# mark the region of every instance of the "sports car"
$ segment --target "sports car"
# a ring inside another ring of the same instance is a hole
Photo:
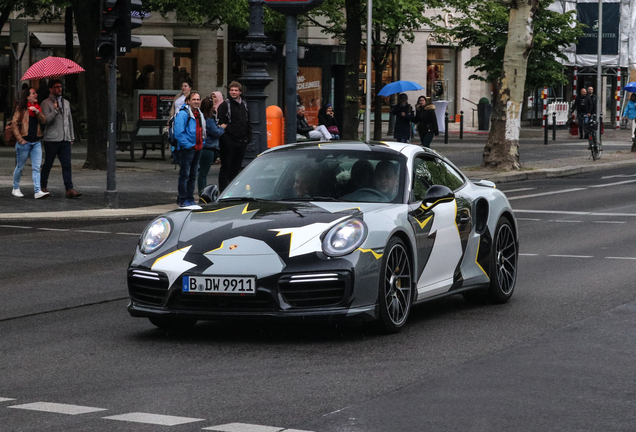
[[[397,332],[403,327],[414,304],[459,293],[468,300],[503,303],[511,299],[516,281],[518,257],[518,227],[507,197],[488,180],[470,180],[448,160],[435,151],[412,144],[339,142],[287,145],[268,150],[251,162],[221,193],[212,185],[201,194],[204,204],[177,209],[155,219],[144,230],[128,268],[129,312],[133,317],[147,317],[154,325],[164,328],[185,328],[201,320],[253,318],[356,319],[375,323],[383,333]]]

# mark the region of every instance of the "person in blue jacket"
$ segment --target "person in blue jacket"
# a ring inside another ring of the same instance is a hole
[[[178,160],[180,167],[178,185],[178,189],[177,204],[181,207],[196,205],[194,198],[194,189],[198,171],[198,167],[201,154],[201,150],[206,139],[206,128],[204,114],[200,111],[201,97],[199,93],[192,91],[186,98],[184,103],[175,118],[174,125],[174,134],[178,144],[175,151],[178,152]]]
[[[623,118],[627,118],[631,120],[632,142],[635,138],[636,124],[636,93],[632,93],[629,101],[623,112]]]
[[[200,197],[207,184],[207,177],[210,169],[213,163],[220,164],[219,153],[219,138],[225,131],[226,124],[218,125],[216,115],[216,109],[223,101],[223,95],[219,92],[213,92],[210,97],[204,99],[201,104],[201,110],[204,114],[206,119],[206,131],[207,137],[202,149],[197,180],[197,185]]]

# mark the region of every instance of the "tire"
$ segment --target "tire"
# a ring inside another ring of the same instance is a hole
[[[595,161],[599,158],[598,145],[595,137],[592,137],[590,141],[592,159]]]
[[[507,302],[511,297],[513,293],[516,281],[518,261],[518,251],[513,228],[511,224],[507,218],[501,216],[496,227],[491,258],[491,264],[490,285],[487,292],[488,298],[491,302],[501,304]]]
[[[402,240],[394,236],[387,244],[381,266],[378,294],[379,317],[377,323],[379,330],[386,334],[398,333],[406,322],[412,305],[414,292],[413,276],[411,265],[411,257]]]
[[[170,331],[185,331],[190,329],[197,323],[197,319],[188,318],[166,317],[148,317],[149,321],[154,325],[159,328],[163,330]]]

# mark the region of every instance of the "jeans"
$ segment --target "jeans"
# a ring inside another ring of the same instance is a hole
[[[37,193],[41,191],[40,182],[40,168],[42,160],[42,149],[41,144],[38,140],[37,142],[27,142],[23,145],[16,143],[15,149],[16,153],[16,167],[13,174],[13,189],[19,189],[21,175],[27,160],[30,156],[32,167],[32,178],[34,186],[34,192]]]
[[[56,157],[57,156],[60,162],[62,169],[62,173],[65,189],[66,191],[73,189],[71,158],[71,146],[70,141],[62,141],[56,142],[48,141],[44,141],[45,159],[42,169],[42,188],[48,188],[48,182],[49,174]]]
[[[201,151],[195,151],[193,148],[177,150],[178,154],[178,159],[180,167],[178,182],[178,190],[177,205],[182,206],[186,201],[190,200],[194,201],[194,191],[198,170],[199,161],[201,156]]]
[[[207,185],[207,177],[210,169],[216,157],[216,153],[215,149],[211,148],[203,148],[201,151],[201,155],[199,165],[197,180],[197,185],[199,197]]]
[[[435,135],[434,132],[430,132],[423,134],[420,132],[421,145],[424,147],[430,148],[430,145]]]
[[[238,174],[241,170],[244,157],[247,146],[247,142],[242,143],[234,141],[224,135],[222,135],[220,139],[220,151],[221,167],[219,173],[219,188],[222,192]]]

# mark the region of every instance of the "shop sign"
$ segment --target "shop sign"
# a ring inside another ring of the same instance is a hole
[[[576,47],[576,54],[592,54],[597,55],[598,51],[598,34],[599,28],[598,3],[577,3],[578,21],[588,26],[583,29],[584,34],[578,39],[578,43]],[[620,11],[620,3],[607,3],[603,2],[603,9],[602,36],[602,55],[618,55],[619,37]]]
[[[306,108],[305,117],[309,125],[318,125],[318,113],[321,106],[322,88],[322,67],[299,67],[299,72],[297,78],[297,93],[299,102]]]

